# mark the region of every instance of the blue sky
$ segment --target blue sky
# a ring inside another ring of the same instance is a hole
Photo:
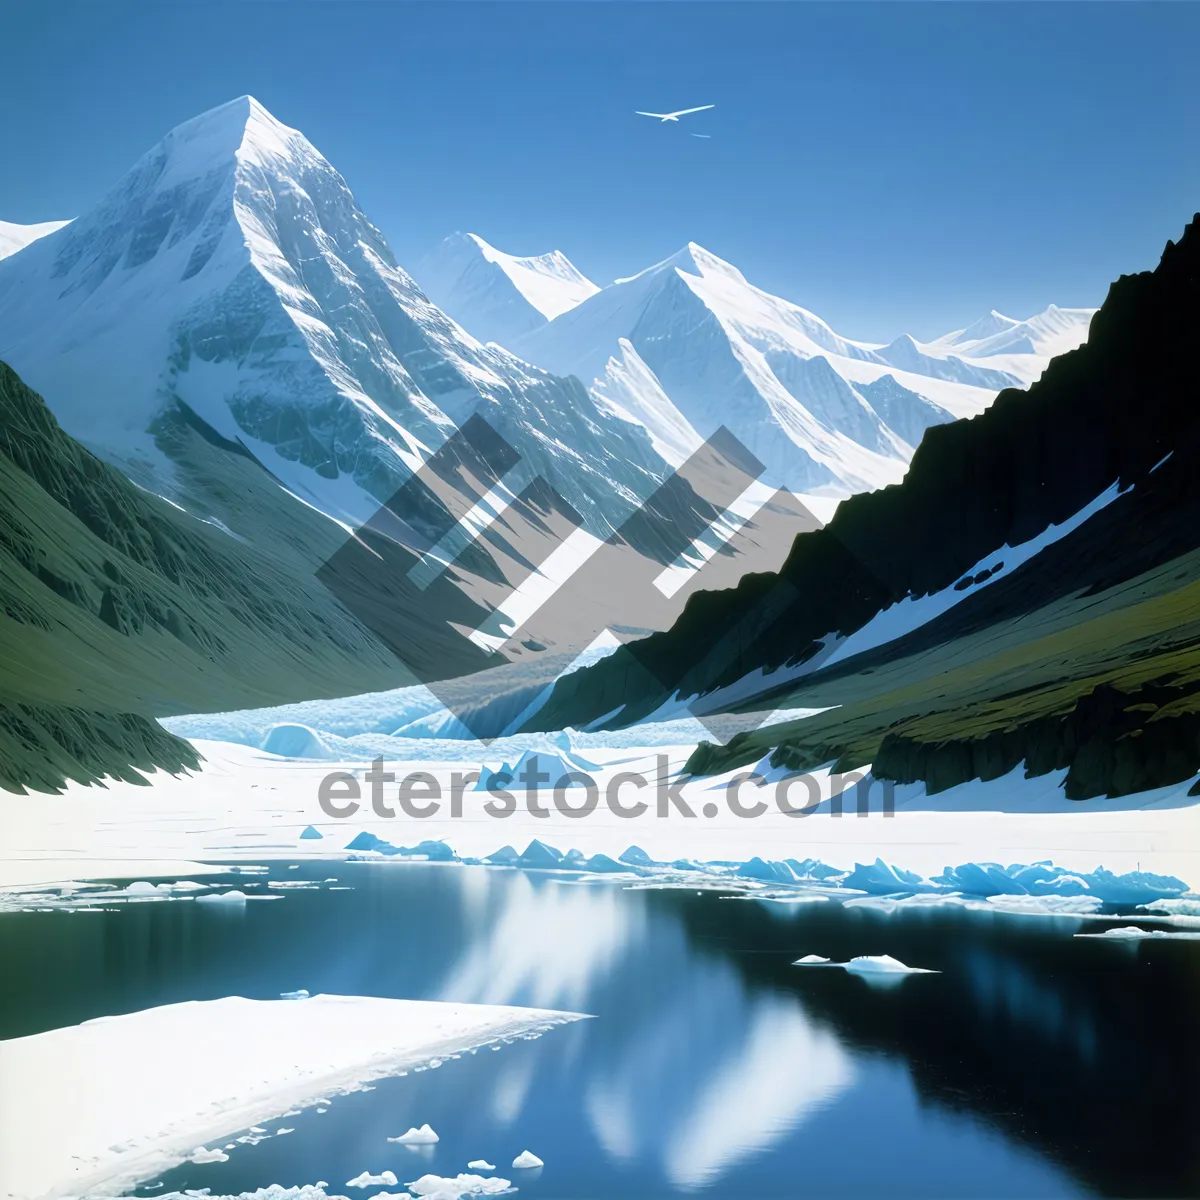
[[[402,3],[319,0],[309,3],[73,3],[9,0],[0,11],[0,42],[7,50],[0,80],[0,220],[33,221],[74,215],[92,205],[135,159],[174,124],[240,94],[251,92],[280,119],[303,130],[340,171],[406,266],[446,232],[468,228],[514,254],[560,248],[598,283],[635,272],[693,240],[737,264],[752,281],[811,308],[847,335],[885,340],[904,330],[925,338],[966,323],[992,307],[1021,318],[1045,306],[1098,304],[1116,274],[1148,267],[1200,205],[1200,4],[1090,4]],[[708,103],[717,109],[665,126],[632,114]]]

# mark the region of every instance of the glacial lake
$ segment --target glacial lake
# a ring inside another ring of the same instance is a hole
[[[437,863],[272,863],[269,876],[229,875],[230,884],[266,895],[266,880],[320,885],[274,890],[282,899],[239,906],[178,901],[123,905],[99,913],[0,913],[0,1037],[9,1038],[162,1004],[239,995],[270,1000],[292,991],[532,1005],[586,1012],[595,1018],[378,1084],[264,1126],[294,1132],[235,1147],[226,1162],[187,1164],[146,1182],[137,1195],[206,1188],[218,1195],[329,1180],[329,1190],[366,1198],[387,1187],[345,1188],[360,1172],[392,1170],[402,1183],[428,1172],[452,1176],[482,1157],[518,1186],[517,1199],[885,1197],[1179,1196],[1200,1194],[1200,941],[1116,942],[1072,936],[1130,922],[983,914],[951,909],[886,913],[829,902],[785,904],[690,890],[630,888],[627,881],[584,882],[564,874]],[[792,966],[806,953],[840,960],[881,953],[935,971],[882,984],[841,970]],[[437,1146],[411,1148],[385,1140],[427,1122],[441,1135]],[[527,1148],[546,1161],[536,1172],[508,1170],[514,1155]]]

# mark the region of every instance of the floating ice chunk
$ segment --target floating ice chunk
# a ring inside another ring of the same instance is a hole
[[[307,989],[298,989],[298,990],[280,993],[280,999],[287,1000],[302,1000],[310,998],[310,994]]]
[[[939,973],[930,969],[911,967],[888,955],[879,956],[858,956],[853,958],[845,965],[845,969],[852,972],[868,974],[881,973],[898,974]]]
[[[1200,898],[1188,895],[1182,897],[1170,899],[1161,899],[1139,905],[1140,908],[1148,912],[1165,914],[1171,916],[1189,916],[1200,917]]]
[[[812,954],[808,954],[799,959],[794,961],[792,965],[828,965],[832,961],[828,958],[823,956]]]
[[[281,1127],[274,1131],[274,1136],[281,1136],[289,1134],[295,1131],[293,1127]]]
[[[619,861],[629,865],[647,867],[654,865],[654,860],[641,848],[632,844],[624,853],[619,856]]]
[[[544,1164],[540,1158],[528,1150],[524,1150],[514,1159],[512,1164],[513,1168],[524,1169],[542,1167]]]
[[[196,903],[245,904],[248,898],[246,894],[240,890],[236,889],[226,892],[212,893],[196,897]]]
[[[556,848],[534,839],[519,858],[518,863],[521,867],[539,869],[552,869],[557,868],[562,864],[563,856]]]
[[[210,1149],[202,1146],[196,1148],[189,1157],[189,1161],[197,1164],[228,1161],[229,1155],[223,1150],[218,1148]]]
[[[494,1164],[490,1164],[486,1160],[480,1159],[469,1161],[467,1165],[469,1170],[481,1170],[494,1171],[496,1168]]]
[[[445,1177],[428,1174],[405,1184],[414,1195],[435,1200],[458,1200],[463,1196],[486,1195],[498,1195],[512,1190],[511,1181],[495,1177],[485,1177],[475,1174],[461,1173],[455,1177]]]
[[[842,882],[842,886],[876,895],[911,892],[931,892],[939,889],[915,873],[885,863],[880,857],[872,865],[856,863],[854,869]]]
[[[385,1170],[378,1175],[372,1175],[368,1171],[364,1171],[358,1176],[347,1181],[345,1187],[363,1187],[381,1185],[395,1186],[398,1182],[397,1176],[391,1170]]]
[[[1138,941],[1148,939],[1167,939],[1190,940],[1200,939],[1200,932],[1182,931],[1147,930],[1134,926],[1123,926],[1096,933],[1076,933],[1075,937],[1084,937],[1125,941]]]
[[[439,1136],[427,1122],[420,1127],[411,1127],[404,1133],[396,1137],[389,1137],[387,1141],[407,1145],[425,1145],[440,1142]]]

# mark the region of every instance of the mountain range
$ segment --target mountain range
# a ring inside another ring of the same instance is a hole
[[[876,777],[925,782],[931,793],[972,778],[993,779],[1024,764],[1029,776],[1061,769],[1070,797],[1116,796],[1186,780],[1200,769],[1200,412],[1189,351],[1200,325],[1200,214],[1152,271],[1119,278],[1093,320],[1087,344],[1056,358],[1028,391],[1005,390],[984,414],[927,431],[902,485],[846,499],[825,528],[798,536],[780,572],[744,577],[734,590],[695,594],[672,629],[625,646],[604,661],[562,679],[532,727],[616,727],[675,710],[736,716],[742,729],[725,744],[701,743],[689,767],[703,774],[742,765],[801,770],[832,762],[842,771],[871,764]],[[1003,346],[1055,335],[1050,319],[1022,329],[994,316],[981,327],[950,336]],[[816,715],[780,723],[770,716],[776,709],[804,709]]]
[[[503,253],[473,233],[455,233],[441,242],[415,269],[415,276],[430,299],[465,328],[484,341],[511,345],[515,340],[570,310],[599,290],[559,251],[522,258]]]
[[[367,521],[432,451],[473,415],[482,415],[520,457],[506,483],[514,493],[544,475],[598,536],[605,536],[669,471],[643,429],[595,405],[576,380],[555,376],[474,339],[433,305],[395,261],[384,238],[360,210],[344,180],[302,135],[282,124],[248,96],[180,125],[143,156],[94,209],[0,262],[0,357],[44,395],[66,431],[144,486],[196,512],[199,502],[169,451],[172,432],[185,423],[260,463],[285,490],[349,528]]]
[[[815,314],[752,285],[737,268],[695,243],[635,276],[577,295],[555,290],[553,304],[535,308],[536,292],[498,264],[506,258],[477,236],[459,234],[442,242],[417,268],[417,276],[448,313],[481,337],[501,323],[498,316],[520,306],[523,318],[505,321],[513,351],[546,369],[583,379],[600,406],[646,427],[661,455],[674,465],[723,423],[767,466],[766,481],[803,493],[838,497],[898,482],[927,427],[983,411],[1002,387],[1026,385],[1040,375],[1053,355],[1072,349],[1085,338],[1093,310],[1051,308],[1023,323],[993,312],[970,327],[923,345],[904,335],[884,346],[841,337]],[[553,264],[553,278],[584,278],[557,250],[538,259],[508,259],[508,263]]]
[[[623,650],[560,681],[533,726],[624,725],[689,701],[745,730],[726,745],[697,748],[695,771],[772,756],[785,767],[834,759],[943,783],[985,758],[988,772],[1021,756],[1066,767],[1079,794],[1179,770],[1175,748],[1147,764],[1136,756],[1186,726],[1191,659],[1179,656],[1172,581],[1187,580],[1190,387],[1180,356],[1194,330],[1193,229],[1153,273],[1119,282],[1098,315],[1053,307],[1022,322],[995,312],[931,342],[865,343],[841,336],[811,312],[753,286],[737,268],[694,243],[637,275],[597,288],[559,252],[518,259],[469,234],[448,239],[418,267],[428,293],[401,269],[335,169],[300,135],[246,96],[175,128],[92,209],[70,223],[2,227],[13,250],[0,260],[0,353],[5,411],[1,637],[13,665],[0,692],[0,726],[13,767],[4,785],[52,787],[141,765],[192,762],[149,718],[362,692],[576,652],[581,608],[612,629],[615,579],[653,584],[639,622],[622,621]],[[572,587],[543,607],[541,626],[564,637],[538,639],[504,609],[562,543],[570,543]],[[1001,689],[1024,678],[974,666],[955,692],[947,663],[1021,653],[1044,618],[1049,639],[1019,703]],[[1165,713],[1131,752],[1148,718],[1113,719],[1104,688],[1143,689],[1149,664],[1162,671],[1135,710]],[[460,453],[463,431],[483,429],[510,457],[493,478]],[[1092,611],[1094,588],[1105,624],[1078,662],[1054,640]],[[1134,648],[1127,605],[1157,603],[1150,643]],[[841,715],[779,729],[770,711],[837,706]],[[473,529],[467,544],[431,551],[448,525]],[[1091,765],[1077,761],[1079,731],[1100,737]],[[889,680],[917,680],[903,705],[879,688]],[[398,641],[375,617],[407,613]],[[758,491],[733,503],[742,469]]]

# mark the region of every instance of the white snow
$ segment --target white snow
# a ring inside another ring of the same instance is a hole
[[[543,1160],[528,1150],[524,1150],[513,1159],[512,1168],[519,1169],[535,1168],[544,1166]]]
[[[0,259],[11,256],[35,241],[50,234],[67,225],[70,221],[52,221],[25,225],[0,221]]]
[[[396,1137],[389,1137],[387,1141],[408,1145],[425,1145],[437,1143],[440,1138],[427,1122],[420,1127],[411,1127],[404,1133]]]
[[[1050,310],[1020,325],[1024,332],[1002,347],[981,337],[1001,329],[986,323],[925,345],[903,336],[886,347],[842,337],[811,312],[751,285],[736,267],[692,242],[678,253],[635,276],[617,281],[545,324],[519,336],[511,347],[542,367],[593,382],[593,393],[615,412],[645,424],[662,456],[677,461],[693,442],[725,423],[765,463],[767,483],[838,496],[899,481],[924,426],[984,410],[1001,387],[1026,385],[1039,377],[1051,357],[1084,341],[1091,310]]]
[[[206,1145],[328,1093],[345,1090],[430,1060],[509,1038],[533,1034],[579,1018],[578,1014],[523,1008],[322,995],[301,1003],[231,998],[171,1005],[92,1021],[0,1043],[0,1195],[17,1198],[93,1194],[145,1179],[205,1150]]]
[[[435,307],[394,260],[385,239],[362,213],[342,177],[299,132],[282,124],[246,95],[180,125],[143,156],[92,211],[0,262],[0,356],[42,394],[68,432],[157,492],[182,502],[173,465],[148,430],[162,410],[182,400],[211,428],[255,454],[291,494],[346,526],[367,521],[396,485],[471,414],[491,416],[524,459],[513,471],[519,489],[541,468],[598,534],[607,535],[635,496],[646,496],[667,470],[643,431],[593,406],[575,385],[530,367],[500,348],[484,346]],[[590,286],[552,255],[520,269],[545,288]],[[329,456],[322,463],[276,443],[282,421]],[[582,408],[566,448],[563,411]]]
[[[881,611],[866,624],[834,645],[833,653],[821,662],[822,668],[901,637],[940,616],[971,595],[1005,577],[1046,548],[1065,537],[1122,494],[1118,484],[1114,484],[1060,524],[1050,526],[1038,535],[1014,547],[1004,545],[991,552],[964,573],[963,578],[991,570],[986,580],[961,589],[952,586],[920,597],[909,597]]]

